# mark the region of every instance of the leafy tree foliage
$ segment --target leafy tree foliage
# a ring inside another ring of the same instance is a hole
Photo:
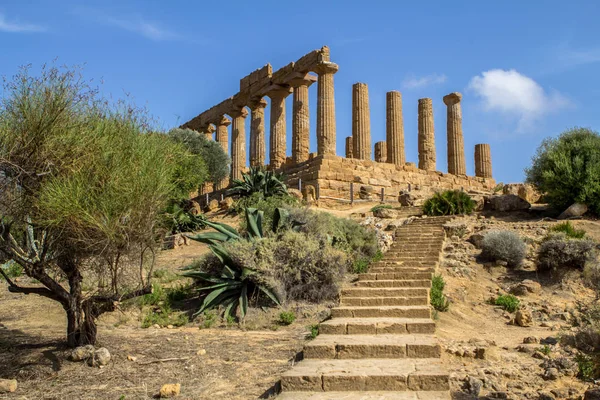
[[[576,202],[588,205],[596,214],[600,213],[600,135],[596,132],[586,128],[574,128],[566,131],[556,138],[545,139],[541,144],[532,160],[532,165],[525,170],[527,182],[535,186],[537,190],[544,194],[549,204],[561,211]]]
[[[197,166],[195,173],[206,178],[204,179],[214,183],[218,183],[228,176],[229,172],[230,159],[223,149],[220,144],[215,141],[207,139],[205,135],[199,133],[189,129],[183,129],[177,128],[169,131],[169,136],[172,140],[185,146],[192,154],[199,155],[206,165],[203,167]],[[184,176],[191,176],[189,173]]]
[[[77,70],[44,67],[39,76],[33,76],[28,69],[23,69],[13,79],[6,82],[0,108],[0,255],[21,265],[25,274],[39,282],[26,287],[14,282],[0,270],[12,292],[45,296],[60,303],[67,313],[67,340],[70,347],[96,342],[96,318],[101,314],[115,309],[119,302],[151,292],[150,280],[154,258],[154,250],[160,237],[159,222],[163,211],[171,199],[182,195],[190,184],[182,172],[182,165],[194,164],[194,157],[181,146],[170,141],[165,135],[153,133],[145,113],[122,102],[110,104],[98,96],[98,92],[86,83]],[[83,287],[97,287],[90,292]]]

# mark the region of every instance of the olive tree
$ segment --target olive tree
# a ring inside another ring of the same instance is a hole
[[[4,261],[13,260],[22,266],[25,274],[38,282],[25,285],[13,281],[0,269],[11,292],[44,296],[60,303],[67,315],[67,341],[70,346],[96,343],[96,319],[102,313],[115,310],[120,302],[152,292],[150,280],[155,252],[161,237],[160,217],[167,203],[175,196],[180,196],[202,180],[189,179],[185,172],[203,165],[202,161],[161,134],[152,131],[145,113],[122,102],[111,104],[99,97],[98,92],[82,79],[78,70],[44,67],[39,75],[33,76],[26,67],[4,84],[4,94],[0,104],[0,251]]]
[[[591,129],[583,128],[573,128],[564,132],[556,138],[548,138],[542,142],[532,160],[532,165],[525,170],[527,182],[534,185],[538,191],[545,194],[548,203],[560,210],[565,208],[576,202],[585,204],[596,213],[600,213],[600,135]]]

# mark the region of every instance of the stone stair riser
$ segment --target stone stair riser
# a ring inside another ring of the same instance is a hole
[[[344,297],[341,302],[341,306],[417,306],[421,305],[425,306],[429,304],[429,297]]]
[[[357,287],[407,287],[430,288],[431,286],[431,280],[374,280],[376,281],[370,280],[372,281],[358,281],[356,284]]]
[[[386,317],[409,318],[431,318],[431,312],[429,308],[413,309],[391,308],[380,308],[376,307],[370,308],[371,307],[360,308],[336,308],[332,309],[331,314],[333,318],[356,317],[366,317],[371,318]]]
[[[331,345],[327,346],[311,345],[306,346],[304,350],[304,358],[311,359],[354,359],[375,358],[379,359],[394,358],[439,358],[441,355],[441,348],[439,344],[431,345],[408,344],[402,345]]]
[[[350,334],[348,335],[357,334],[433,334],[435,331],[435,323],[432,321],[424,323],[390,323],[374,322],[370,324],[362,323],[358,323],[354,324],[350,322],[348,323],[336,325],[337,324],[322,324],[319,328],[319,334],[327,335],[328,334]]]

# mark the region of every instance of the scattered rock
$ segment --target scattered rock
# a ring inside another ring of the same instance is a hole
[[[519,309],[521,310],[517,310],[514,321],[516,325],[523,327],[529,327],[533,325],[533,320],[531,312],[525,309]]]
[[[85,346],[81,346],[74,349],[69,356],[70,360],[75,361],[83,361],[93,357],[95,350],[94,346],[92,345],[87,345]]]
[[[204,355],[206,354],[206,350],[204,349],[199,349],[196,354],[200,356]]]
[[[225,197],[222,201],[219,202],[219,208],[224,211],[228,211],[233,206],[234,202],[233,198],[229,197]]]
[[[104,347],[97,349],[93,354],[93,356],[87,359],[89,365],[92,366],[103,366],[107,365],[110,361],[111,357],[110,352],[105,348]]]
[[[575,217],[579,217],[586,213],[588,209],[587,205],[579,203],[575,203],[570,206],[558,216],[558,219],[566,219]]]
[[[177,396],[180,394],[181,386],[178,382],[177,384],[166,384],[162,386],[159,393],[159,397],[162,398],[168,398]]]
[[[361,186],[358,194],[360,199],[367,200],[371,200],[373,196],[372,196],[374,192],[374,188],[371,186]]]
[[[133,362],[137,361],[137,357],[129,355],[127,357],[128,360]]]
[[[205,211],[209,212],[212,211],[219,209],[219,201],[215,199],[213,199],[209,201],[209,202],[205,207]]]
[[[472,235],[466,240],[470,243],[474,245],[477,249],[481,249],[483,240],[485,235],[484,233],[476,233]]]
[[[523,343],[526,344],[536,344],[540,342],[539,339],[539,338],[531,336],[523,338]]]
[[[513,194],[508,194],[506,195],[500,195],[488,196],[486,204],[486,208],[497,211],[513,211],[526,210],[532,207],[530,203],[522,199],[518,196]]]
[[[376,208],[374,212],[373,210],[373,215],[378,218],[388,219],[392,219],[397,218],[398,215],[396,210],[395,210],[388,208]]]
[[[560,375],[560,374],[557,368],[549,368],[545,370],[543,377],[546,380],[555,380],[559,379]]]
[[[406,191],[402,190],[399,194],[398,200],[401,205],[402,206],[407,207],[416,205],[415,204],[415,196],[412,195],[411,192]]]
[[[555,400],[556,398],[552,393],[548,392],[538,392],[538,400]]]
[[[18,384],[17,380],[13,379],[0,379],[0,393],[11,393],[16,391],[18,386]]]
[[[512,288],[511,293],[518,296],[524,296],[531,293],[535,294],[540,292],[542,288],[540,284],[532,280],[526,279]]]
[[[586,390],[586,392],[584,394],[584,400],[600,400],[600,388],[593,388]]]
[[[472,377],[468,377],[463,385],[463,390],[467,393],[475,396],[479,396],[480,393],[483,386],[483,382],[480,380],[476,378]]]
[[[188,209],[190,213],[194,215],[198,215],[202,213],[202,209],[200,205],[197,201],[193,201],[193,200],[189,202],[189,204]]]
[[[558,339],[555,337],[550,336],[546,338],[541,340],[540,343],[543,344],[554,345],[558,343]]]
[[[538,202],[541,196],[533,187],[533,186],[526,184],[519,186],[517,195],[526,201],[532,204]]]

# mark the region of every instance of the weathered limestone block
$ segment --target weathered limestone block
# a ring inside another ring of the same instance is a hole
[[[251,112],[250,139],[250,165],[254,167],[265,166],[266,151],[265,138],[265,108],[267,104],[266,100],[261,98],[255,101],[254,101],[249,104]]]
[[[460,103],[462,96],[459,92],[453,92],[443,97],[443,101],[447,106],[447,140],[448,162],[448,173],[456,175],[466,175],[466,167],[464,153],[464,142],[462,128],[462,115]]]
[[[475,173],[477,177],[488,178],[492,178],[492,171],[491,150],[489,144],[475,144]]]
[[[353,140],[352,136],[348,136],[350,137],[346,137],[345,148],[346,158],[350,159],[353,158]]]
[[[368,90],[368,86],[364,83],[355,83],[352,88],[352,126],[353,148],[354,158],[367,160],[371,159],[371,145],[370,122],[370,116]]]
[[[231,154],[232,158],[231,179],[242,179],[242,174],[245,170],[246,162],[246,146],[245,123],[245,119],[249,112],[244,108],[230,111],[229,114],[233,117],[232,130],[232,139]]]
[[[278,86],[272,90],[267,94],[271,100],[270,129],[270,164],[272,168],[279,168],[286,162],[286,123],[285,98],[290,94],[292,89],[288,87],[280,87]]]
[[[405,152],[404,137],[401,93],[397,91],[391,91],[386,93],[386,131],[387,153],[386,162],[398,165],[403,165],[405,162]]]
[[[381,163],[385,163],[387,159],[387,150],[386,141],[375,142],[375,161]]]
[[[430,98],[424,98],[418,100],[418,140],[419,162],[419,168],[426,170],[436,170],[436,153],[435,148],[434,125],[432,101]]]
[[[335,156],[336,150],[336,135],[335,112],[334,87],[334,82],[333,75],[338,71],[339,67],[334,63],[327,61],[322,61],[313,69],[318,75],[317,115],[317,146],[319,155],[331,154]]]

